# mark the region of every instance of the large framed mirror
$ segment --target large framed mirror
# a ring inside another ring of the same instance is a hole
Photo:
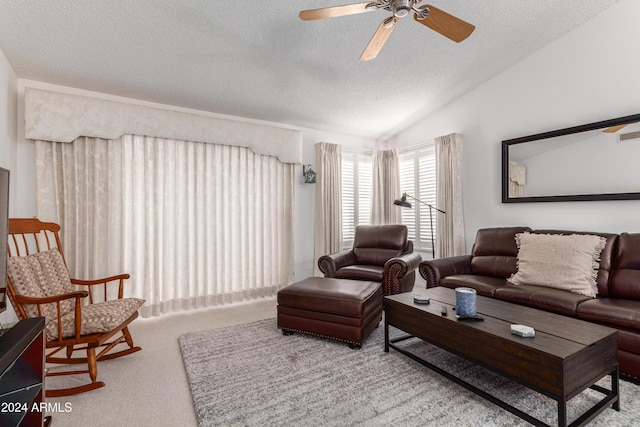
[[[572,201],[615,200],[640,199],[640,114],[636,114],[558,130],[502,141],[502,203]]]

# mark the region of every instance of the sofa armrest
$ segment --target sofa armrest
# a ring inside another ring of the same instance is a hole
[[[384,269],[383,290],[385,295],[388,295],[411,291],[413,287],[413,280],[402,280],[405,278],[415,278],[415,271],[422,260],[421,256],[417,253],[413,252],[389,259],[385,264]]]
[[[438,286],[441,279],[448,276],[464,274],[471,274],[471,255],[464,255],[459,256],[430,260],[422,261],[419,266],[420,275],[426,280],[426,287],[428,288]]]
[[[321,256],[318,260],[318,267],[325,277],[331,278],[336,276],[336,270],[345,266],[355,264],[356,259],[352,249],[349,249],[333,254]]]

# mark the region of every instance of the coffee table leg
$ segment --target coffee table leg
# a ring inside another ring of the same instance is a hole
[[[614,393],[617,397],[617,399],[612,406],[614,410],[619,411],[620,411],[620,404],[619,381],[619,368],[616,368],[614,373],[612,373],[611,378],[611,385],[612,393]]]
[[[384,328],[385,337],[384,342],[384,351],[388,353],[389,351],[389,324],[385,315]]]
[[[558,426],[561,427],[566,427],[567,425],[567,413],[566,409],[567,407],[567,403],[566,399],[559,399],[558,402]]]

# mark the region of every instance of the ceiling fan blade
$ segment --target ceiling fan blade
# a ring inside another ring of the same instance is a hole
[[[367,46],[363,52],[360,58],[361,61],[368,61],[376,58],[379,53],[394,29],[398,21],[398,17],[386,18],[382,23],[381,23]]]
[[[467,38],[474,30],[475,26],[464,21],[442,10],[428,4],[429,13],[427,17],[423,19],[418,19],[418,14],[414,14],[414,19],[418,22],[424,25],[446,37],[456,42],[460,42]]]
[[[331,7],[301,11],[298,16],[303,20],[313,20],[337,17],[367,12],[370,10],[375,10],[375,8],[367,9],[366,7],[372,2],[366,2],[364,3],[353,4]]]
[[[620,125],[614,126],[604,129],[603,132],[608,133],[615,133],[617,132],[628,125],[629,124],[622,124]]]

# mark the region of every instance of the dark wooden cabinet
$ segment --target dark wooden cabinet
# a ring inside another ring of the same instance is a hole
[[[37,318],[21,320],[0,337],[0,426],[41,426],[45,424],[42,404],[44,400],[44,357],[45,341],[44,332],[45,318]]]

